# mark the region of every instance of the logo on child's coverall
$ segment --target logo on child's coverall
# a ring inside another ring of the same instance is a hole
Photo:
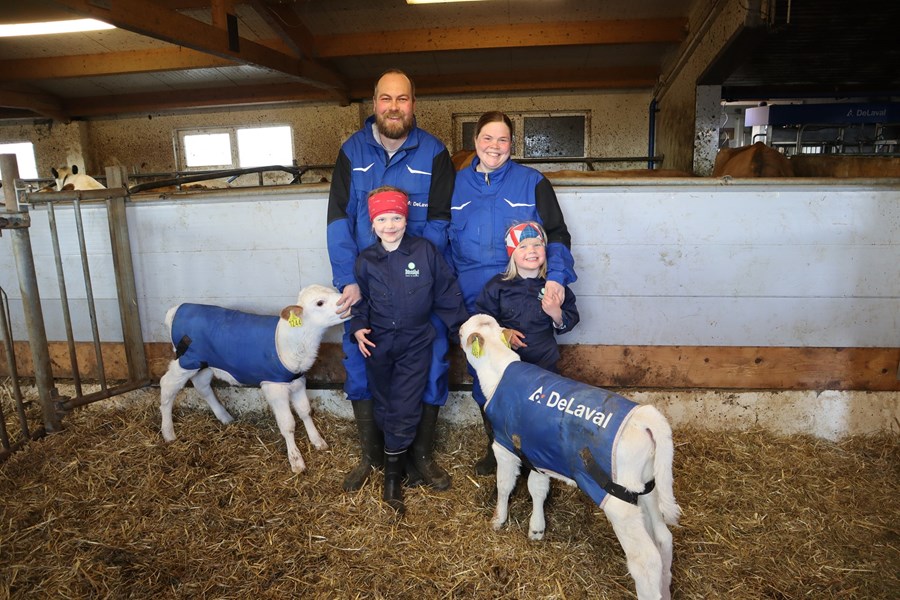
[[[419,277],[420,270],[416,268],[415,262],[409,262],[405,271],[405,277]]]

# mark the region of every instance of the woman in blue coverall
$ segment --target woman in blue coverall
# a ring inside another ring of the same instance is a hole
[[[510,160],[512,144],[512,123],[508,116],[498,110],[482,114],[476,125],[474,139],[476,155],[470,165],[457,173],[451,204],[451,219],[449,229],[450,255],[468,311],[474,314],[476,300],[487,282],[506,268],[509,259],[504,244],[505,233],[513,225],[532,220],[542,225],[547,234],[546,244],[547,266],[546,289],[565,298],[565,287],[576,280],[569,233],[555,193],[549,181],[538,171]],[[492,432],[489,422],[482,413],[488,440],[486,455],[476,464],[476,473],[484,475],[494,473],[496,466],[492,450]],[[476,379],[472,394],[480,406],[484,404],[484,398]]]
[[[483,289],[476,302],[476,312],[494,316],[500,325],[510,332],[509,344],[524,361],[556,373],[560,354],[555,335],[570,332],[580,322],[574,294],[566,287],[564,299],[554,290],[546,290],[546,234],[537,222],[526,222],[511,227],[506,236],[506,248],[510,258],[506,271],[491,278]]]
[[[413,442],[422,416],[421,402],[427,383],[436,331],[429,318],[433,312],[449,329],[452,337],[456,337],[460,326],[468,317],[456,279],[450,267],[435,246],[426,239],[405,234],[408,211],[408,197],[403,191],[391,186],[383,186],[372,191],[368,198],[368,207],[373,229],[378,241],[361,252],[355,263],[355,275],[363,300],[353,307],[350,329],[366,362],[366,372],[373,397],[375,422],[384,435],[384,482],[383,499],[401,515],[405,510],[402,495],[402,478],[405,472],[406,452]]]

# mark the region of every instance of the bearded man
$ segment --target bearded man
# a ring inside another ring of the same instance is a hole
[[[411,79],[400,70],[392,69],[382,74],[375,85],[372,116],[341,147],[332,176],[327,215],[327,243],[335,287],[342,292],[338,311],[344,313],[360,300],[360,291],[354,277],[354,264],[361,251],[376,242],[368,212],[367,196],[371,190],[387,185],[402,189],[409,197],[407,233],[429,239],[442,253],[447,246],[451,199],[455,178],[455,171],[445,144],[417,126],[415,119],[415,88]],[[436,489],[449,489],[451,477],[432,459],[437,417],[448,396],[448,340],[446,327],[433,314],[431,321],[436,331],[428,382],[422,405],[422,415],[415,440],[408,453],[406,467],[410,484],[425,483]],[[349,335],[349,320],[343,335],[344,366],[346,374],[344,389],[352,406],[361,445],[361,461],[346,477],[342,485],[345,491],[354,491],[362,487],[375,467],[381,467],[383,460],[383,438],[374,421],[371,397],[367,383],[364,359],[353,336]]]

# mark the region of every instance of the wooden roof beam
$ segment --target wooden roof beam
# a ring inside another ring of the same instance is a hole
[[[283,4],[276,4],[262,0],[250,0],[249,3],[254,9],[266,22],[273,31],[277,33],[281,40],[299,56],[308,58],[314,56],[314,45],[313,36],[299,17],[293,7]]]
[[[227,32],[149,1],[139,0],[119,0],[103,4],[92,0],[53,0],[58,4],[66,7],[78,14],[95,18],[129,31],[238,62],[271,69],[296,77],[303,82],[316,87],[342,90],[346,88],[343,78],[333,71],[311,60],[293,57],[243,38],[239,38],[239,49],[230,48]]]
[[[86,77],[114,75],[234,66],[235,60],[214,56],[179,46],[165,48],[86,55],[60,56],[43,58],[0,60],[0,80],[12,81]]]
[[[57,97],[21,84],[10,87],[5,85],[0,89],[0,107],[27,110],[52,119],[68,123],[72,117],[63,109],[61,100]]]
[[[575,45],[658,43],[681,43],[686,37],[687,20],[680,18],[666,19],[648,19],[516,24],[503,26],[400,30],[313,36],[317,57],[326,58],[418,52]]]
[[[552,90],[583,89],[650,89],[657,83],[658,69],[655,65],[594,69],[556,69],[450,74],[428,76],[414,75],[417,96],[490,92],[514,92],[518,91],[533,92]],[[350,98],[365,99],[371,98],[371,80],[356,80],[351,83]]]
[[[232,106],[244,106],[264,104],[279,104],[304,101],[344,102],[343,95],[298,83],[232,87],[198,90],[180,90],[176,93],[169,92],[132,94],[71,99],[64,103],[65,111],[74,118],[98,117],[111,115],[152,113],[197,108]]]

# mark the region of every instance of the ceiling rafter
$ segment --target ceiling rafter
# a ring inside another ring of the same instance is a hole
[[[0,89],[0,107],[19,110],[19,109],[32,111],[39,115],[63,122],[70,122],[70,116],[63,108],[61,100],[57,97],[35,89],[25,84],[4,84]]]
[[[251,0],[249,3],[254,9],[279,36],[283,42],[299,56],[308,58],[314,56],[314,47],[313,36],[291,6],[283,4],[275,4],[261,0]]]
[[[84,118],[134,113],[151,113],[188,108],[196,108],[287,103],[301,101],[311,101],[334,102],[335,96],[333,92],[298,84],[281,84],[246,86],[197,90],[179,90],[177,94],[169,93],[143,93],[79,98],[67,100],[64,104],[65,111],[74,118]]]
[[[679,43],[685,39],[687,22],[684,18],[666,19],[613,20],[575,23],[569,22],[518,24],[484,27],[457,27],[382,31],[313,36],[317,56],[321,58],[333,58],[353,56],[421,52],[553,46],[654,43]],[[390,45],[384,42],[389,37]]]
[[[8,60],[0,60],[0,79],[8,81],[17,81],[55,78],[100,76],[155,72],[174,70],[224,67],[236,65],[235,61],[215,56],[178,46],[165,48],[96,54]]]
[[[456,94],[488,92],[580,89],[614,89],[645,88],[652,87],[657,79],[657,67],[651,65],[618,68],[530,70],[495,72],[455,73],[453,75],[415,76],[416,95]],[[368,80],[356,80],[351,82],[351,98],[369,98],[372,92],[372,82]]]
[[[342,77],[330,69],[314,61],[291,56],[243,38],[239,38],[239,49],[229,48],[229,36],[225,31],[146,0],[117,0],[113,2],[97,2],[90,0],[53,0],[58,4],[66,7],[76,13],[98,19],[129,31],[245,64],[267,68],[296,77],[303,82],[316,87],[341,90],[347,87]]]

